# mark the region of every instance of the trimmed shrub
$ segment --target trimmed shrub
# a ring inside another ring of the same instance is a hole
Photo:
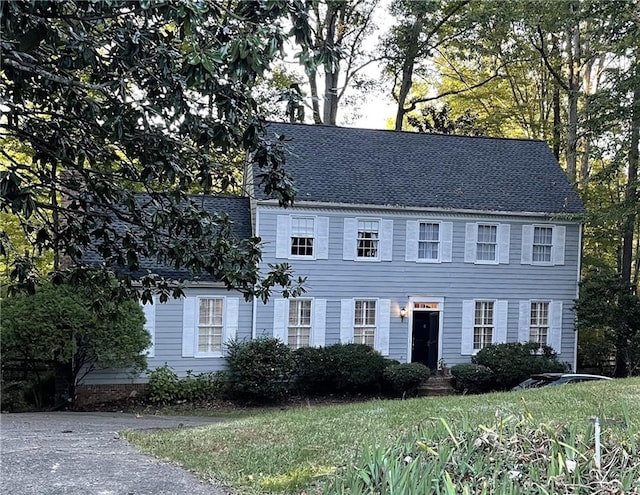
[[[152,402],[166,404],[172,404],[180,401],[195,402],[210,400],[216,398],[223,398],[227,397],[228,373],[224,371],[209,373],[193,374],[192,371],[187,371],[187,376],[180,380],[173,370],[166,364],[151,372],[147,390],[148,399]]]
[[[294,374],[296,386],[301,392],[309,394],[325,394],[329,393],[346,394],[362,394],[371,395],[379,392],[383,377],[383,371],[388,365],[387,360],[369,346],[362,344],[335,344],[324,348],[309,348],[299,349],[294,352],[296,366]]]
[[[173,403],[180,400],[179,386],[179,379],[175,372],[166,364],[157,368],[151,372],[147,388],[147,394],[150,401],[165,404]]]
[[[392,364],[384,369],[383,375],[387,391],[392,395],[396,396],[413,395],[421,384],[425,383],[428,379],[430,375],[430,371],[428,367],[421,363],[399,363],[397,364]]]
[[[487,392],[494,388],[494,374],[491,369],[485,366],[471,363],[465,363],[456,365],[451,368],[451,374],[453,378],[452,385],[457,392],[476,394]]]
[[[330,357],[331,353],[327,347],[305,347],[297,349],[293,352],[293,356],[295,364],[294,373],[294,383],[298,392],[310,395],[318,395],[327,394],[333,392],[333,378],[335,374],[333,364]]]
[[[235,341],[227,344],[227,361],[229,365],[229,391],[232,398],[247,402],[271,402],[284,399],[289,392],[294,366],[293,354],[289,347],[278,339],[272,338],[260,338],[254,340],[239,342]]]
[[[472,363],[486,366],[493,371],[495,378],[495,389],[500,390],[508,390],[528,378],[533,374],[547,372],[562,372],[566,370],[565,365],[558,360],[552,348],[548,346],[540,346],[535,343],[506,343],[490,345],[480,350],[472,359]]]

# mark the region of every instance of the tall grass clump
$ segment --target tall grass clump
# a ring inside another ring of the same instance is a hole
[[[589,494],[598,493],[640,493],[640,438],[630,440],[625,431],[626,425],[605,423],[601,437],[601,457],[599,467],[594,458],[595,433],[593,425],[562,425],[538,424],[531,415],[510,416],[496,417],[490,424],[473,426],[466,419],[453,424],[442,418],[429,420],[408,433],[389,447],[365,446],[355,464],[329,482],[324,491],[326,495],[346,494],[416,494],[538,494],[561,493]]]

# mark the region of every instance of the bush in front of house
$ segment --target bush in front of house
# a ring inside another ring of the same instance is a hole
[[[295,350],[294,355],[296,366],[294,373],[296,388],[302,393],[314,395],[327,394],[331,393],[352,395],[359,394],[372,395],[380,392],[384,370],[388,365],[387,360],[379,353],[369,346],[362,344],[334,344],[323,348],[306,348]]]
[[[495,390],[508,390],[528,378],[533,374],[547,372],[561,372],[566,371],[565,365],[557,359],[557,355],[551,347],[545,345],[541,347],[536,343],[505,343],[489,345],[480,350],[472,359],[472,363],[485,366],[491,369],[494,374]]]
[[[147,397],[149,401],[160,404],[174,404],[181,401],[198,402],[214,399],[223,399],[227,397],[228,377],[228,371],[209,372],[197,374],[187,371],[186,377],[180,379],[171,367],[166,364],[150,372],[147,388]]]
[[[294,361],[293,354],[290,348],[277,338],[262,338],[240,342],[234,341],[227,344],[227,355],[229,386],[229,394],[234,399],[245,402],[273,402],[286,398],[289,392],[294,370]]]
[[[420,385],[426,382],[430,375],[430,371],[428,367],[421,363],[399,363],[387,366],[384,370],[383,375],[386,389],[389,394],[396,396],[414,395]]]
[[[493,371],[489,368],[482,365],[471,363],[455,364],[451,369],[452,381],[452,385],[455,390],[460,393],[465,393],[476,394],[488,392],[495,387],[495,377]]]

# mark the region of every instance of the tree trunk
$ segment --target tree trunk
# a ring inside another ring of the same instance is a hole
[[[572,182],[576,182],[577,162],[577,142],[578,120],[579,81],[580,49],[580,37],[579,26],[574,26],[567,34],[568,70],[568,111],[567,134],[567,145],[565,154],[566,160],[567,174]],[[576,8],[574,4],[571,5],[572,10]]]
[[[415,62],[418,52],[418,43],[419,35],[422,30],[423,24],[422,18],[418,18],[412,29],[406,57],[403,63],[401,84],[398,96],[397,111],[395,122],[395,130],[398,131],[402,130],[403,123],[405,115],[408,111],[405,107],[406,101],[412,86],[412,78]]]
[[[317,81],[317,72],[314,70],[308,72],[308,78],[311,91],[312,101],[311,100],[312,106],[313,118],[315,124],[323,124],[322,119],[320,113],[320,109],[318,92]]]
[[[624,224],[621,272],[621,279],[623,286],[623,290],[627,289],[635,293],[637,288],[632,285],[631,275],[634,258],[634,234],[637,218],[636,211],[638,203],[638,187],[637,180],[639,156],[640,126],[640,88],[636,86],[633,92],[630,142],[628,173],[628,179],[625,194],[625,210],[627,215]],[[624,377],[628,375],[628,368],[627,357],[628,344],[625,332],[619,329],[616,341],[616,377]],[[636,59],[635,76],[640,79],[640,65]]]

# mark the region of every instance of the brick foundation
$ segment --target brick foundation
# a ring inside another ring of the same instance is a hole
[[[85,385],[80,385],[77,389],[77,407],[84,407],[95,404],[120,400],[134,397],[144,392],[147,384],[137,384]]]

